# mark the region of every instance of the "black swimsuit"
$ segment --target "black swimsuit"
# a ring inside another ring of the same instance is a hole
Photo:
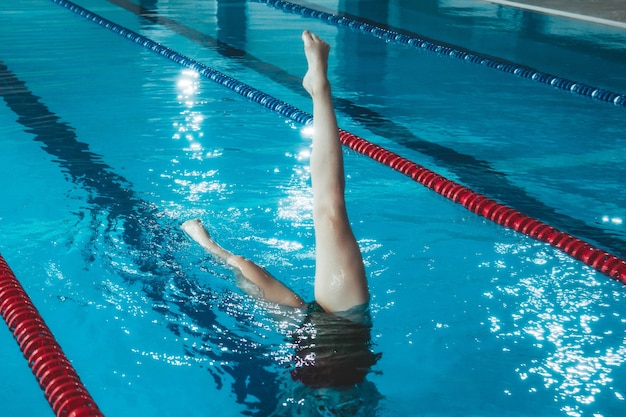
[[[315,301],[313,301],[309,303],[307,307],[307,314],[316,313],[323,313],[327,312]]]

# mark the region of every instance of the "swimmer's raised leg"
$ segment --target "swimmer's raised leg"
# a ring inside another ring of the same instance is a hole
[[[262,297],[269,301],[288,306],[304,308],[306,305],[301,298],[265,270],[251,261],[228,251],[223,248],[214,241],[198,219],[185,221],[181,226],[182,230],[190,237],[204,248],[216,258],[230,267],[235,271],[254,284],[260,289]],[[254,293],[249,292],[250,295],[258,295]],[[245,291],[245,286],[241,288]]]
[[[313,211],[316,245],[315,299],[328,312],[344,311],[369,302],[369,292],[360,249],[351,229],[345,205],[344,192],[345,185],[343,159],[338,127],[332,101],[330,83],[327,77],[328,58],[330,46],[319,37],[305,30],[302,34],[308,69],[302,84],[313,100],[313,145],[310,166],[313,194]]]

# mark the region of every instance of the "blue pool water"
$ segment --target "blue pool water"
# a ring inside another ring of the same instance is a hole
[[[310,142],[301,127],[49,1],[33,0],[0,5],[0,148],[0,250],[42,314],[105,415],[162,416],[304,415],[422,416],[481,415],[619,416],[624,407],[626,330],[625,287],[548,246],[488,222],[405,177],[354,152],[346,151],[347,198],[354,231],[362,248],[371,287],[374,349],[384,354],[363,386],[346,392],[312,391],[292,382],[287,372],[290,352],[279,327],[257,302],[240,294],[228,272],[187,240],[177,228],[183,220],[200,216],[223,245],[259,262],[307,299],[312,299],[313,245],[307,154]],[[308,112],[311,106],[298,85],[305,68],[298,34],[306,27],[332,43],[331,74],[341,127],[619,256],[625,256],[625,109],[568,93],[476,65],[385,42],[362,33],[282,11],[257,2],[143,2],[137,2],[83,0],[81,6]],[[419,7],[396,1],[381,12],[380,2],[316,1],[309,6],[339,12],[626,94],[624,31],[506,9],[483,2],[441,1]],[[0,330],[0,357],[4,390],[0,391],[0,416],[40,416],[52,413],[9,332]]]

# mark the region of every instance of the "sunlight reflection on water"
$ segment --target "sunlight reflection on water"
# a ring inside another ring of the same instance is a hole
[[[548,389],[554,391],[554,400],[561,404],[561,410],[568,415],[575,417],[583,414],[581,407],[592,405],[600,394],[609,391],[618,398],[623,400],[625,394],[616,389],[612,375],[626,360],[626,319],[613,307],[623,304],[624,292],[610,289],[616,284],[590,270],[585,274],[576,273],[576,261],[539,243],[515,245],[496,245],[496,253],[517,253],[526,265],[542,266],[547,255],[561,258],[561,264],[538,274],[529,266],[518,267],[517,281],[503,282],[495,278],[497,291],[485,293],[486,298],[497,298],[502,304],[502,312],[509,311],[511,316],[489,317],[490,329],[498,338],[514,341],[530,340],[540,353],[535,356],[521,358],[516,371],[522,380],[530,380],[531,375],[537,376],[544,386],[529,388],[533,390]]]

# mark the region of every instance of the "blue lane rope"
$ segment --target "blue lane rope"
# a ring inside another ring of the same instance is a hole
[[[52,2],[68,9],[79,15],[108,29],[144,47],[185,67],[192,69],[202,76],[230,89],[246,98],[299,123],[304,125],[312,123],[312,115],[301,110],[281,100],[271,96],[244,83],[230,77],[210,67],[158,43],[129,29],[115,23],[70,1],[64,0],[51,0]]]
[[[340,129],[340,137],[342,144],[387,166],[406,175],[443,196],[494,222],[522,233],[541,241],[546,242],[603,273],[626,284],[626,261],[606,252],[570,235],[485,197],[430,170],[364,139]],[[88,19],[185,67],[191,68],[203,76],[275,112],[304,125],[312,123],[313,117],[289,104],[215,70],[137,33],[100,16],[67,0],[50,0]]]
[[[481,65],[541,83],[563,90],[616,105],[626,107],[626,95],[607,90],[546,73],[541,72],[531,68],[483,56],[451,47],[404,34],[349,17],[336,15],[301,5],[282,0],[255,0],[270,6],[288,12],[308,17],[312,17],[337,26],[346,27],[387,41],[428,51],[443,56],[450,57]]]

